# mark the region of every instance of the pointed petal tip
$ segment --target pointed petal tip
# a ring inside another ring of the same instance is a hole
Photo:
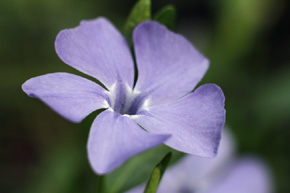
[[[224,116],[224,120],[222,124],[220,125],[221,129],[223,128],[225,121],[225,114],[226,112],[224,106],[225,108],[225,96],[222,90],[218,85],[211,83],[207,84],[205,84],[197,88],[194,92],[199,93],[199,95],[203,95],[205,96],[209,94],[212,95],[214,100],[221,106],[218,107],[224,107],[221,109],[225,112],[223,114]]]
[[[24,82],[21,86],[22,91],[26,93],[28,95],[29,95],[28,91],[28,87],[27,84],[28,80]]]
[[[59,114],[65,118],[75,123],[79,123],[88,115],[94,111],[98,109],[106,107],[105,103],[107,96],[104,92],[104,89],[95,83],[89,80],[73,74],[59,72],[57,73],[51,73],[32,78],[28,80],[22,84],[22,89],[28,96],[39,99]]]
[[[201,90],[201,89],[208,92],[209,91],[213,91],[215,90],[224,96],[222,89],[216,84],[212,83],[207,83],[209,84],[205,84],[197,88],[196,90]]]
[[[161,28],[158,30],[167,30],[167,28],[161,24],[157,22],[153,21],[148,21],[150,20],[146,21],[145,21],[141,23],[136,26],[133,32],[133,38],[134,46],[139,37],[138,36],[139,32],[140,33],[142,34],[144,30],[148,30],[148,31],[152,28],[156,27]]]
[[[33,98],[37,98],[37,96],[32,92],[32,88],[30,84],[31,82],[34,78],[29,78],[31,79],[26,80],[21,86],[22,91],[28,95],[28,96]]]
[[[205,74],[208,69],[210,65],[210,60],[208,58],[204,57],[203,62],[202,60],[201,65],[205,66],[206,72],[205,70]]]
[[[101,16],[93,19],[88,19],[80,21],[80,22],[79,26],[74,27],[76,28],[71,28],[73,29],[83,27],[85,25],[91,25],[99,23],[100,24],[105,25],[109,25],[113,26],[113,23],[105,17]]]
[[[88,158],[91,167],[94,172],[99,175],[104,175],[109,173],[114,170],[114,168],[120,167],[119,166],[119,165],[115,167],[113,167],[108,164],[104,164],[102,165],[98,164],[90,159],[90,156],[88,156],[89,160]]]

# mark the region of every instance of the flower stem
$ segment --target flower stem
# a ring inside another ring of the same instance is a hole
[[[95,192],[100,193],[105,193],[105,176],[103,175],[98,175],[97,178],[97,191]]]

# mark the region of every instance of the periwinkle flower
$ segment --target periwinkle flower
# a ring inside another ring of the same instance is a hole
[[[213,159],[209,159],[188,155],[183,158],[165,172],[157,191],[157,193],[271,193],[273,189],[272,178],[268,167],[259,159],[253,156],[245,156],[241,158],[235,158],[234,153],[234,141],[230,133],[224,131],[224,133],[217,157]],[[130,190],[126,193],[143,193],[145,186],[144,184]]]
[[[56,52],[63,62],[88,75],[100,81],[106,89],[94,82],[76,75],[61,72],[48,74],[30,79],[24,83],[22,88],[29,96],[39,98],[58,113],[69,120],[75,122],[80,122],[88,115],[98,109],[106,109],[96,117],[91,127],[87,147],[90,164],[96,173],[102,174],[107,173],[119,166],[131,156],[163,143],[182,152],[203,156],[212,157],[216,155],[220,139],[221,132],[225,119],[224,96],[220,88],[213,84],[204,85],[191,92],[204,75],[208,67],[208,60],[203,56],[183,37],[170,31],[165,27],[156,22],[150,21],[143,22],[136,27],[133,33],[134,48],[138,70],[138,79],[134,86],[134,63],[129,47],[124,38],[109,21],[104,18],[99,18],[91,21],[82,21],[78,27],[61,31],[56,38],[55,45]]]

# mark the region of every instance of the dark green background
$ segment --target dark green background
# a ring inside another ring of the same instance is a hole
[[[77,26],[82,19],[90,19],[102,16],[109,18],[115,25],[121,29],[135,1],[108,0],[104,1],[90,0],[1,0],[0,5],[0,155],[0,192],[29,192],[34,193],[42,192],[49,193],[96,192],[97,178],[90,168],[86,156],[86,141],[90,125],[96,113],[90,116],[80,124],[73,124],[60,117],[38,100],[27,97],[21,90],[21,84],[29,78],[46,73],[62,71],[78,73],[73,69],[64,64],[56,55],[54,49],[54,41],[57,34],[60,30]],[[176,30],[194,43],[211,61],[211,66],[202,83],[216,82],[224,91],[226,98],[227,124],[236,136],[240,154],[254,154],[263,158],[271,167],[277,192],[290,192],[290,186],[290,34],[290,12],[289,1],[285,0],[222,0],[218,1],[190,0],[167,1],[163,0],[153,1],[152,6],[153,14],[169,3],[175,5],[178,13]],[[141,178],[142,170],[150,172],[153,167],[168,149],[160,147],[136,159],[111,175],[106,179],[109,186],[121,187],[123,190],[147,177],[148,173]],[[137,170],[132,169],[134,164]],[[162,152],[157,154],[153,151]],[[126,185],[122,186],[123,180]]]

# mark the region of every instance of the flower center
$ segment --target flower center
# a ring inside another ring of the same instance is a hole
[[[113,110],[118,113],[124,115],[124,114],[133,115],[137,114],[144,106],[145,97],[143,96],[139,93],[134,92],[127,84],[121,83],[115,83],[111,89],[110,87],[110,105]]]

